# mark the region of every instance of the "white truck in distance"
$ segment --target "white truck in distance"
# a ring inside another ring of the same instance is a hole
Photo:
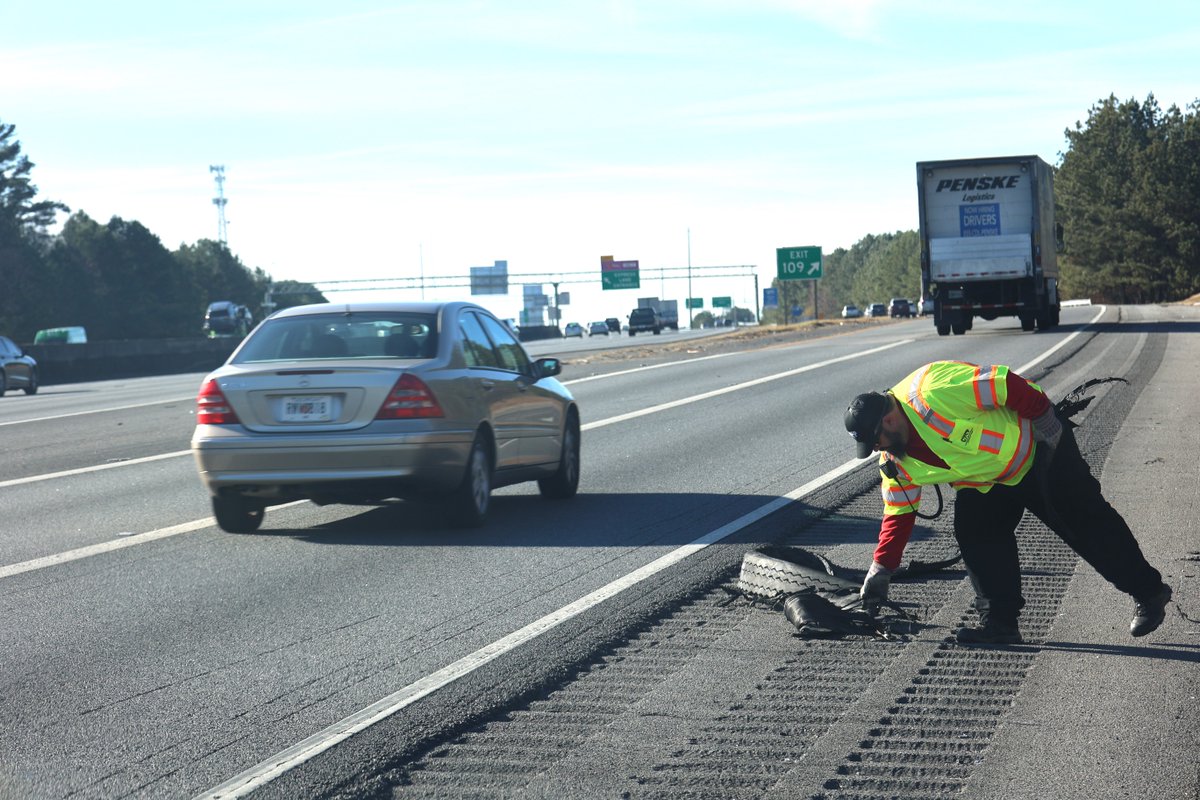
[[[679,327],[678,304],[676,300],[660,300],[656,297],[638,298],[638,308],[651,308],[657,311],[662,328],[670,328],[677,331]]]
[[[917,162],[917,173],[921,254],[921,302],[932,299],[934,322],[939,335],[961,335],[971,328],[975,317],[991,320],[1003,316],[1018,316],[1023,330],[1048,329],[1059,323],[1057,244],[1060,237],[1054,218],[1052,168],[1038,156],[1007,157]]]

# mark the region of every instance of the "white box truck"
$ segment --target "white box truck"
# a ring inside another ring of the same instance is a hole
[[[991,320],[1003,316],[1017,316],[1023,330],[1048,329],[1059,323],[1057,248],[1061,235],[1054,219],[1053,168],[1036,155],[918,162],[916,166],[918,186],[922,306],[930,300],[937,333],[961,335],[971,328],[975,317]]]

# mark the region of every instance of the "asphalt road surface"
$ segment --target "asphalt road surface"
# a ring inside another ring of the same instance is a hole
[[[43,388],[39,395],[0,397],[0,604],[0,797],[93,798],[158,797],[1048,797],[1197,796],[1196,627],[1178,615],[1145,641],[1122,635],[1132,608],[1041,527],[1022,523],[1026,579],[1025,648],[979,651],[947,644],[947,632],[972,614],[962,569],[895,591],[919,616],[902,641],[797,639],[778,610],[750,604],[729,592],[744,552],[766,542],[796,543],[856,569],[867,566],[881,511],[873,471],[855,463],[840,417],[850,396],[887,387],[921,363],[940,358],[1010,364],[1057,396],[1089,378],[1118,374],[1131,382],[1102,390],[1078,436],[1116,507],[1136,509],[1143,546],[1195,618],[1194,467],[1174,468],[1175,450],[1195,452],[1191,426],[1166,422],[1195,403],[1200,312],[1182,307],[1065,308],[1058,330],[1028,335],[1012,321],[981,322],[965,337],[938,337],[927,320],[856,323],[807,337],[614,337],[611,347],[537,342],[530,352],[567,358],[563,379],[579,400],[584,422],[581,494],[568,502],[545,501],[532,485],[499,490],[487,527],[469,532],[445,527],[434,510],[402,504],[376,508],[295,504],[271,509],[255,535],[229,535],[215,527],[187,447],[199,374]],[[908,555],[928,559],[953,551],[946,515],[920,527]]]

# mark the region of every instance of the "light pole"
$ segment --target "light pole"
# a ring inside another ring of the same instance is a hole
[[[687,297],[684,302],[687,305],[689,314],[689,330],[693,329],[694,317],[694,310],[691,303],[692,288],[691,279],[691,261],[690,238],[690,227],[687,227],[687,255],[688,277],[688,286]]]

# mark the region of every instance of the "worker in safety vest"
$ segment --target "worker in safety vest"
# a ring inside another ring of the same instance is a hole
[[[1064,426],[1042,389],[1004,366],[941,361],[922,366],[885,393],[873,392],[857,395],[846,410],[844,424],[856,442],[859,459],[879,451],[884,514],[874,559],[861,590],[864,607],[875,611],[887,595],[891,574],[898,568],[914,524],[922,486],[946,482],[956,489],[954,532],[976,594],[980,627],[962,627],[955,636],[962,644],[1004,644],[1021,642],[1017,616],[1024,605],[1015,531],[1025,509],[1033,513],[1116,588],[1134,597],[1136,611],[1129,630],[1135,638],[1152,632],[1162,623],[1171,592],[1158,571],[1147,562],[1126,522],[1101,494],[1101,487],[1080,454],[1070,425]]]

